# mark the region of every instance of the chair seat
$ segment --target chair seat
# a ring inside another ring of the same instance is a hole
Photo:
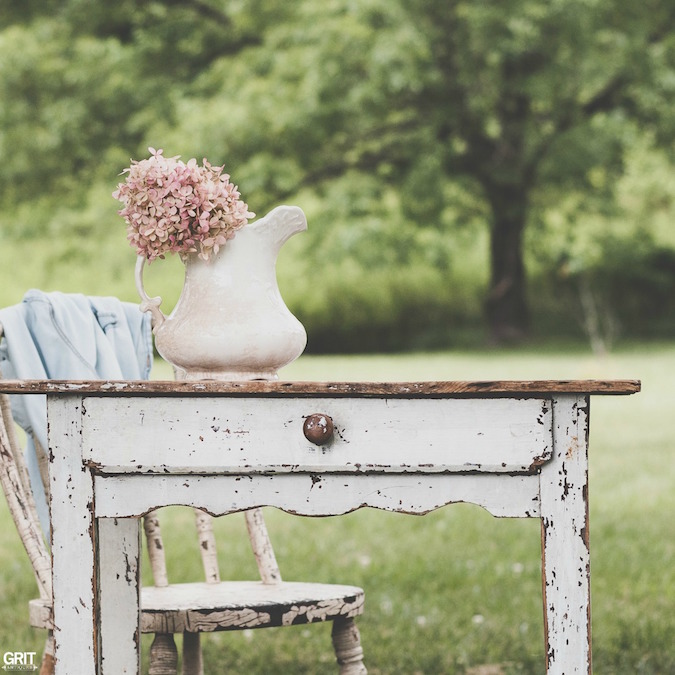
[[[196,583],[174,584],[164,587],[142,587],[141,592],[141,632],[148,633],[206,632],[249,629],[311,623],[342,618],[352,618],[362,614],[364,607],[364,591],[359,587],[318,583],[282,582],[275,584],[264,584],[258,581],[228,581],[217,583]],[[30,624],[39,628],[53,628],[51,602],[37,598],[29,603]]]
[[[342,618],[352,618],[363,613],[364,592],[361,588],[350,586],[293,582],[281,582],[277,584],[264,584],[258,581],[227,581],[218,583],[201,583],[173,584],[166,587],[142,587],[141,592],[141,631],[153,633],[205,632],[303,624]]]

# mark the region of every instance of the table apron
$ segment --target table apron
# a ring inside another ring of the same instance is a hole
[[[95,475],[94,492],[97,517],[126,517],[139,516],[156,507],[182,505],[198,507],[217,516],[261,506],[272,506],[297,515],[316,516],[340,515],[365,506],[400,513],[424,514],[451,503],[465,502],[479,505],[496,517],[540,517],[539,475],[457,474],[420,475],[416,474],[309,474],[247,475],[243,476],[151,475]]]

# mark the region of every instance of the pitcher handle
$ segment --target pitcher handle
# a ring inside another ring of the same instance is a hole
[[[165,321],[166,317],[159,308],[162,301],[161,297],[150,298],[145,291],[143,283],[143,271],[146,260],[144,256],[138,256],[135,268],[135,280],[137,290],[142,301],[140,304],[140,311],[145,312],[150,311],[152,316],[153,332]]]

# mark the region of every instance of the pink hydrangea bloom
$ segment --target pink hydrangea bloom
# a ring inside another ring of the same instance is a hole
[[[223,167],[214,167],[204,158],[201,168],[194,158],[185,163],[178,157],[165,158],[161,149],[149,148],[151,156],[143,161],[132,161],[131,166],[122,172],[128,174],[124,183],[120,183],[112,196],[124,204],[119,213],[127,222],[127,238],[136,251],[150,262],[169,253],[185,254],[195,252],[206,261],[256,214],[249,212],[236,186],[230,183],[230,175],[222,173]]]

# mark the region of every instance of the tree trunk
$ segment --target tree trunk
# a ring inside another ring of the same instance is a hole
[[[528,200],[526,194],[519,194],[517,190],[492,186],[487,195],[491,205],[492,215],[490,246],[490,265],[491,269],[489,290],[486,302],[486,311],[491,341],[497,344],[521,342],[529,334],[529,314],[526,293],[526,279],[523,255],[523,233],[526,221]]]

